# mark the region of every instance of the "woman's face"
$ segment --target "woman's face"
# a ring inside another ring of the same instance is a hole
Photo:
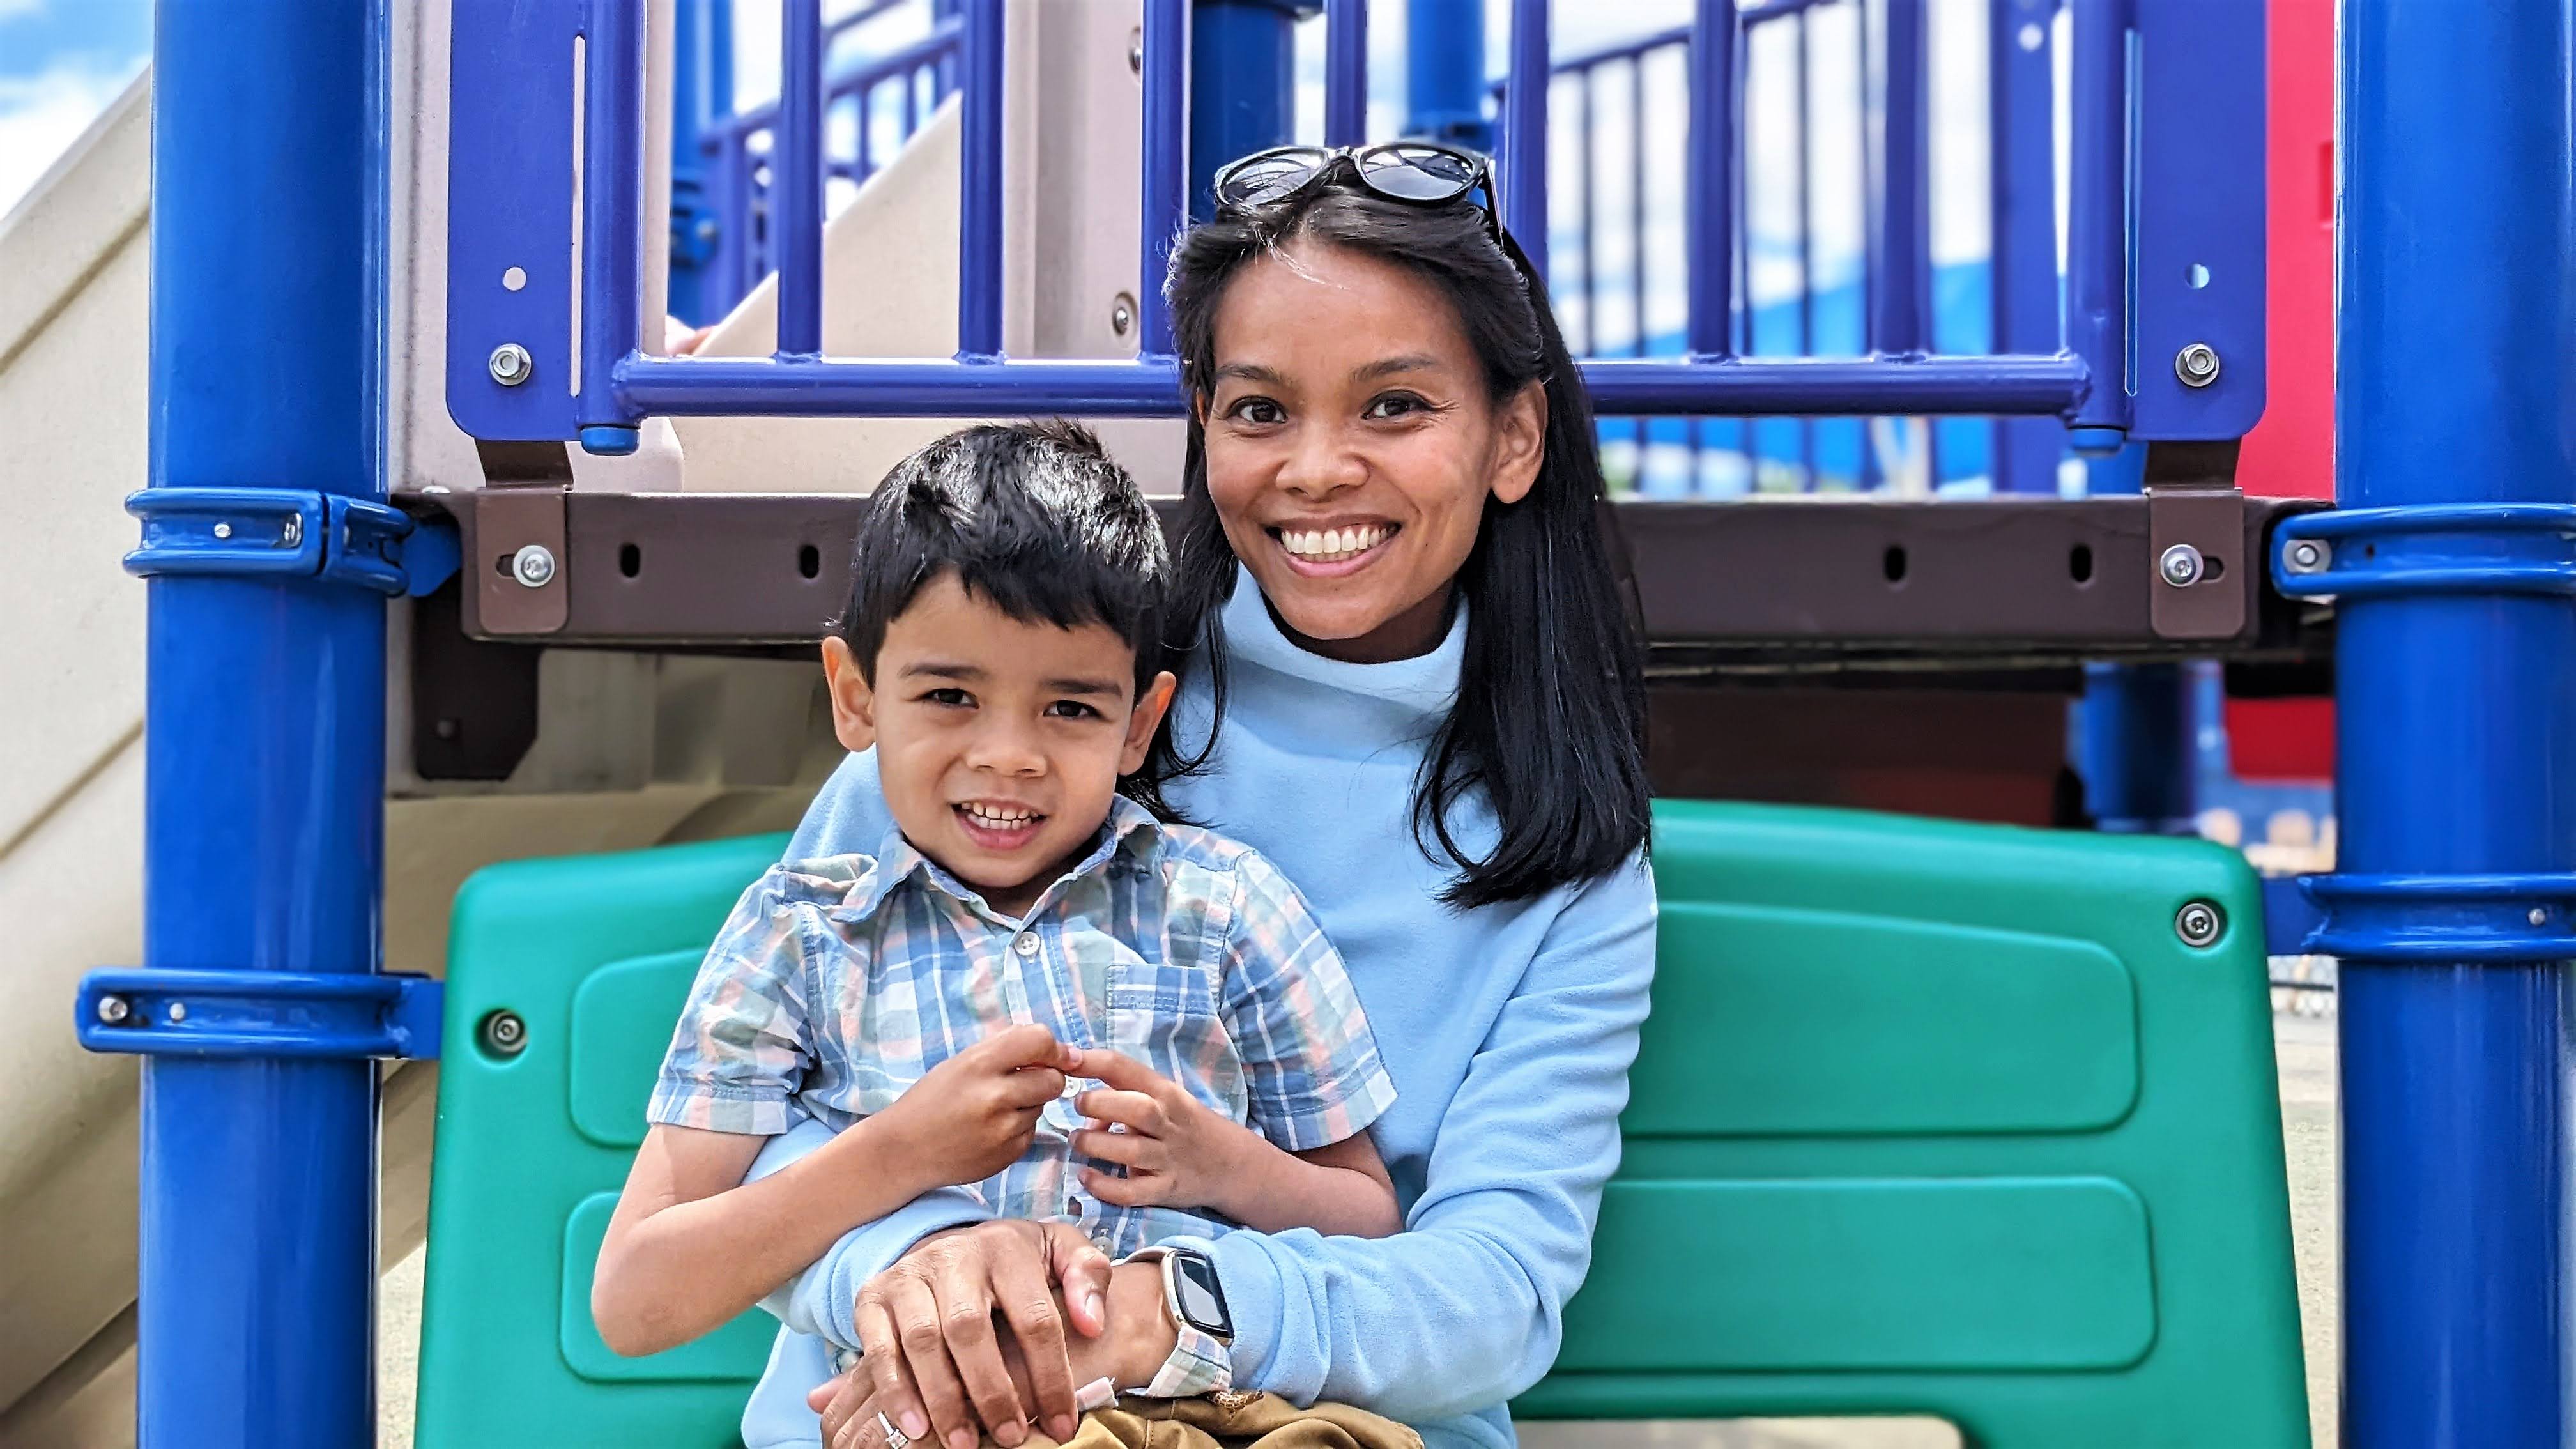
[[[1428,652],[1443,633],[1451,584],[1473,547],[1487,498],[1516,502],[1533,486],[1543,453],[1546,395],[1535,382],[1497,406],[1490,400],[1483,370],[1452,307],[1434,285],[1397,265],[1323,244],[1302,244],[1247,264],[1226,289],[1215,312],[1212,390],[1202,398],[1207,483],[1229,541],[1286,628],[1317,653],[1354,662],[1382,662]]]

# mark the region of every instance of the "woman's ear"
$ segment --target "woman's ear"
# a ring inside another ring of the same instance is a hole
[[[1122,776],[1133,775],[1143,766],[1156,731],[1174,696],[1177,679],[1171,671],[1162,671],[1150,683],[1131,714],[1122,748],[1119,771]]]
[[[850,645],[839,636],[827,636],[822,643],[822,657],[832,704],[836,739],[852,753],[863,752],[875,745],[873,690]]]
[[[1548,419],[1548,398],[1543,384],[1533,379],[1502,405],[1497,414],[1496,460],[1491,482],[1491,494],[1503,504],[1517,503],[1533,489],[1544,458]]]

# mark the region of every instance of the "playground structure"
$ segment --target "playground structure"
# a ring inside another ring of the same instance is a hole
[[[2010,416],[1998,462],[2047,434],[2148,445],[2143,495],[1811,504],[1680,499],[1622,502],[1659,679],[1717,684],[1791,670],[2035,677],[2085,662],[2223,657],[2247,677],[2296,677],[2339,640],[2346,872],[2316,883],[2317,922],[2214,849],[1673,803],[1659,825],[1670,927],[1629,1157],[1559,1369],[1523,1407],[1537,1413],[1942,1412],[1984,1442],[2297,1442],[2298,1392],[2259,959],[2266,935],[2346,957],[2348,1436],[2371,1445],[2546,1443],[2564,1429],[2561,972],[2570,854],[2549,763],[2566,743],[2565,499],[2550,429],[2561,382],[2554,288],[2568,120],[2548,104],[2561,0],[2509,0],[2470,17],[2426,0],[2354,0],[2344,18],[2343,514],[2241,497],[2230,450],[2264,405],[2262,168],[2263,84],[2261,17],[2165,0],[2074,0],[2065,332],[1996,228],[1997,352],[1931,354],[1921,264],[1921,4],[1882,4],[1881,174],[1864,354],[1819,362],[1752,353],[1766,331],[1737,272],[1737,60],[1746,33],[1813,7],[1701,3],[1691,35],[1690,308],[1683,353],[1589,362],[1605,414]],[[583,1356],[583,1199],[614,1179],[639,1030],[765,841],[506,869],[459,900],[450,987],[377,970],[479,860],[759,831],[794,814],[811,684],[788,662],[838,595],[851,492],[937,423],[845,422],[1063,410],[1149,420],[1178,406],[1151,278],[1194,175],[1284,133],[1285,98],[1229,106],[1283,41],[1286,7],[1148,0],[1131,15],[971,0],[955,18],[959,93],[825,225],[820,7],[791,2],[764,243],[778,259],[696,359],[654,357],[675,185],[673,8],[457,4],[451,22],[292,2],[162,15],[154,78],[154,493],[140,501],[153,633],[146,772],[112,754],[28,827],[111,838],[96,786],[147,772],[143,971],[101,971],[77,1000],[84,1044],[143,1054],[142,1431],[147,1443],[347,1444],[368,1424],[380,1059],[446,1055],[422,1442],[504,1442],[554,1412],[563,1432],[722,1430],[744,1370],[717,1340],[632,1366]],[[1773,1333],[1677,1343],[1635,1244],[1691,1234],[1772,1248],[1687,1285]],[[1505,81],[1503,204],[1518,234],[1547,235],[1549,106]],[[615,941],[545,911],[570,871],[669,909]],[[1356,137],[1365,5],[1329,4],[1328,139]],[[1927,981],[1989,1006],[1990,1051],[1929,1049]],[[27,1261],[9,1269],[93,1321],[112,1280]],[[112,1131],[57,1179],[54,1225],[96,1200]],[[1546,6],[1514,6],[1511,75],[1547,70]],[[1080,151],[1087,199],[1012,192]],[[1804,962],[1879,1013],[1826,1022]],[[1140,419],[1112,437],[1142,476],[1171,431]],[[2092,1043],[1981,1079],[2013,1041]],[[1998,114],[2028,110],[2038,71],[1998,66]],[[906,256],[905,288],[859,289],[854,259]],[[1046,91],[1034,55],[1116,80]],[[404,1067],[380,1104],[418,1113],[425,1073]],[[561,1140],[559,1181],[510,1145]],[[1853,1062],[1852,1096],[1793,1067]],[[415,897],[392,925],[377,902],[388,881]]]

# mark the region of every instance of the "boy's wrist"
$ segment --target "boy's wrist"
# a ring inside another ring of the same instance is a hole
[[[866,1184],[892,1188],[905,1201],[953,1183],[940,1166],[936,1150],[913,1133],[899,1113],[883,1112],[862,1119],[826,1146],[842,1149],[836,1164],[855,1186]]]
[[[1274,1157],[1283,1157],[1267,1139],[1242,1124],[1218,1117],[1219,1127],[1210,1145],[1216,1149],[1203,1177],[1209,1186],[1200,1205],[1237,1222],[1243,1221],[1241,1204],[1265,1200],[1276,1185]]]

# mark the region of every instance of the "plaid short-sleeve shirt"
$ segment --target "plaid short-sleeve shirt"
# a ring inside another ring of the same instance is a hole
[[[1293,1152],[1356,1136],[1391,1105],[1395,1094],[1343,965],[1303,898],[1277,869],[1250,848],[1205,830],[1161,823],[1120,797],[1091,852],[1043,893],[1022,923],[1009,920],[893,832],[876,856],[851,855],[777,866],[745,892],[701,968],[647,1108],[651,1122],[771,1136],[807,1115],[838,1131],[883,1108],[948,1057],[1006,1026],[1035,1022],[1076,1047],[1109,1046],[1175,1081],[1209,1106]],[[1177,1208],[1114,1208],[1083,1192],[1069,1140],[1082,1121],[1072,1097],[1097,1083],[1077,1081],[1043,1111],[1029,1152],[975,1189],[998,1216],[1074,1221],[1118,1257],[1177,1234],[1223,1231],[1227,1224]]]

